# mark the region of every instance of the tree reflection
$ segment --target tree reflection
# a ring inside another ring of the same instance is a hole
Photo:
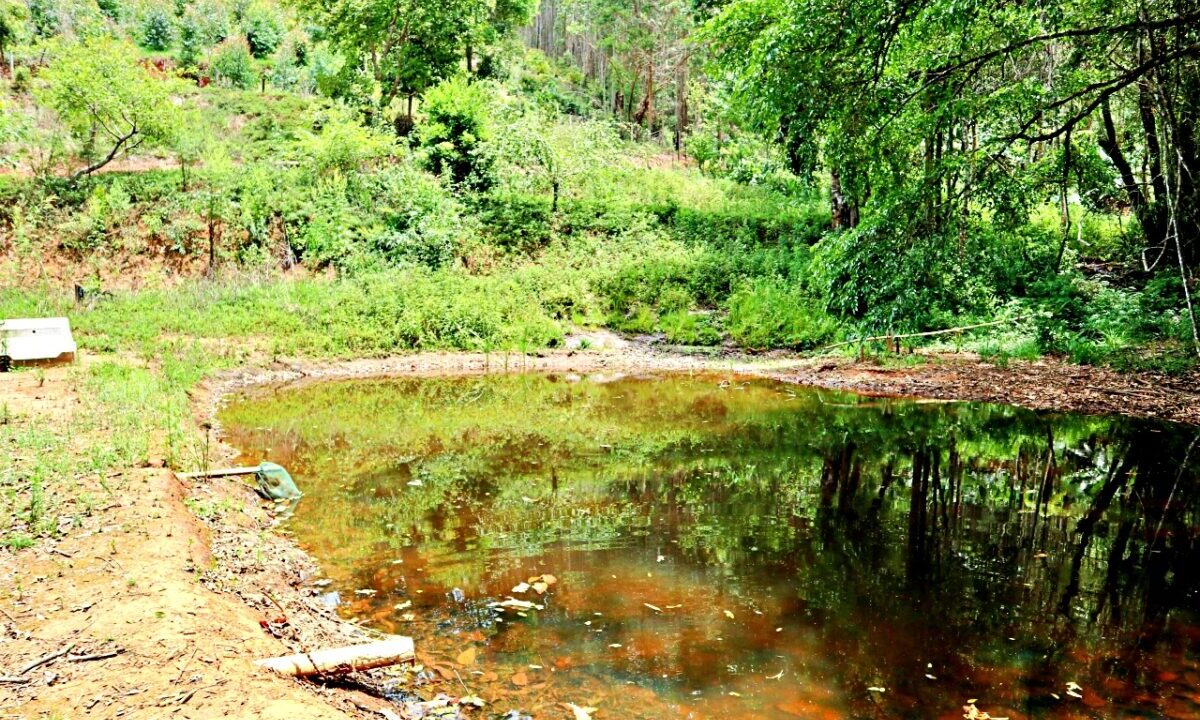
[[[1174,629],[1200,616],[1199,442],[1194,431],[1146,422],[1051,415],[989,405],[925,405],[818,392],[786,393],[770,382],[744,383],[737,392],[709,377],[571,384],[524,376],[318,385],[229,408],[226,425],[255,429],[233,438],[256,461],[266,448],[287,448],[286,464],[309,486],[292,528],[319,548],[323,561],[344,569],[357,588],[403,577],[401,592],[362,598],[363,611],[384,617],[400,596],[425,603],[433,623],[483,623],[488,614],[448,610],[436,600],[458,586],[499,597],[508,592],[524,567],[583,568],[570,582],[594,604],[612,596],[610,567],[637,568],[638,592],[740,598],[776,620],[723,632],[720,652],[812,665],[795,638],[812,638],[836,669],[827,671],[856,716],[882,716],[864,687],[885,685],[890,709],[926,717],[985,691],[1015,712],[1036,715],[1048,709],[1067,681],[1090,682],[1087,698],[1133,705],[1161,695],[1147,671],[1197,648],[1180,643]],[[638,635],[637,648],[660,647],[661,657],[642,657],[660,675],[710,682],[707,606],[691,601],[673,612],[683,626],[673,644]],[[643,631],[637,602],[605,609],[611,633]],[[565,646],[577,637],[547,616],[539,630]],[[636,563],[666,555],[673,565],[644,568]],[[399,566],[387,566],[400,548],[415,555]]]

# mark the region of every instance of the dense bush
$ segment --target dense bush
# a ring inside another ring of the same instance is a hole
[[[188,13],[180,20],[178,36],[178,48],[177,59],[182,67],[192,67],[198,64],[200,58],[206,46],[203,37],[203,30],[195,14]]]
[[[261,59],[269,56],[275,52],[284,38],[285,32],[283,22],[274,9],[264,5],[256,5],[249,10],[243,21],[243,25],[248,46],[253,57]]]
[[[148,11],[142,22],[140,38],[142,45],[151,50],[162,51],[167,49],[173,44],[174,30],[171,20],[167,13],[160,8],[155,7]]]
[[[429,168],[438,174],[447,176],[454,185],[477,190],[485,189],[492,183],[491,170],[492,161],[486,149],[491,132],[489,117],[490,94],[485,83],[472,83],[462,78],[455,78],[434,87],[425,94],[423,106],[425,118],[418,128],[418,136]]]
[[[819,303],[808,297],[795,286],[773,279],[764,278],[745,283],[730,297],[729,304],[728,329],[733,340],[745,347],[765,349],[775,347],[798,349],[813,349],[831,341],[836,335],[838,323],[826,313]]]
[[[218,82],[237,88],[246,89],[252,86],[256,79],[256,74],[253,64],[253,59],[245,41],[240,38],[229,38],[220,44],[213,53],[211,68]]]

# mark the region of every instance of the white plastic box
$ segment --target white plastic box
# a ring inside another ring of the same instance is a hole
[[[7,358],[12,362],[72,360],[77,350],[77,346],[72,336],[69,321],[65,316],[54,318],[23,318],[0,321],[0,358]]]

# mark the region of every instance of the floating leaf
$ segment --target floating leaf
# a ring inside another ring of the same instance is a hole
[[[474,664],[477,653],[476,648],[470,647],[459,654],[456,659],[457,664],[464,666],[468,666]]]
[[[528,685],[529,681],[527,675],[523,672],[517,672],[511,676],[511,682],[518,687],[524,687]]]
[[[882,693],[886,691],[885,687],[875,686],[871,686],[866,689],[870,692]]]
[[[656,606],[649,603],[643,603],[645,607],[657,613],[662,613],[663,610]]]
[[[727,609],[726,608],[723,612],[726,617],[730,619],[734,619],[734,617],[735,617],[733,612]]]
[[[512,592],[516,594],[527,592],[530,588],[529,583],[521,582],[512,588]]]
[[[539,581],[532,584],[532,588],[539,594],[544,594],[548,589],[548,584],[544,582]]]
[[[458,702],[461,705],[469,705],[477,708],[481,708],[487,703],[477,696],[467,696],[459,699]]]

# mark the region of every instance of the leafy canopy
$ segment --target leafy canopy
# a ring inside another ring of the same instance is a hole
[[[51,64],[40,76],[42,81],[36,91],[39,102],[55,112],[81,147],[88,164],[77,173],[77,177],[91,173],[123,154],[153,147],[170,147],[179,132],[180,112],[170,97],[177,81],[152,75],[138,60],[136,49],[125,43],[101,37],[74,44],[55,45]]]

